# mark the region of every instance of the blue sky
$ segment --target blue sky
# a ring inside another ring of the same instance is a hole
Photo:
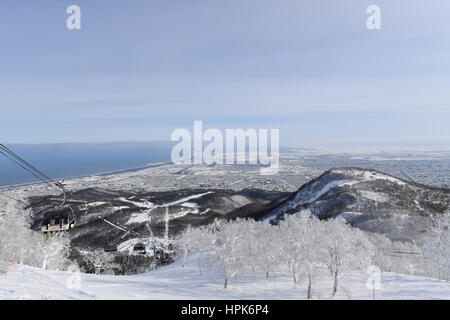
[[[450,36],[450,1],[384,0],[303,1],[299,0],[145,0],[121,1],[77,0],[31,1],[18,0],[0,2],[0,79],[1,141],[8,143],[88,142],[169,140],[172,131],[178,127],[192,128],[194,120],[203,120],[205,127],[232,128],[280,128],[281,145],[297,146],[450,145]],[[366,27],[366,9],[371,3],[381,6],[382,30],[370,32]],[[80,5],[82,14],[82,29],[71,31],[66,28],[66,7],[72,4]]]

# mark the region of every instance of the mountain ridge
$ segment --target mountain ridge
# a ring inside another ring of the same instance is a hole
[[[443,214],[450,206],[450,189],[439,188],[425,185],[393,176],[376,170],[356,167],[340,167],[327,170],[316,178],[304,184],[295,192],[290,195],[282,205],[266,214],[262,219],[269,219],[276,223],[285,214],[296,214],[305,210],[309,210],[313,214],[321,219],[338,218],[343,218],[353,225],[369,231],[380,232],[379,227],[390,220],[390,226],[383,232],[397,240],[413,240],[420,238],[419,234],[424,232],[429,222],[427,218],[431,218],[437,214]],[[413,232],[409,236],[406,232],[394,231],[403,228]]]

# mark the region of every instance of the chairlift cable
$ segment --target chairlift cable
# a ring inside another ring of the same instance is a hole
[[[74,227],[76,217],[72,208],[70,207],[65,208],[64,206],[66,202],[66,190],[64,186],[61,182],[56,181],[48,176],[14,153],[4,145],[0,143],[0,154],[1,154],[26,171],[56,190],[63,192],[63,202],[53,210],[44,212],[44,216],[41,223],[41,232],[43,232],[45,238],[52,237],[54,232],[67,231]],[[46,220],[48,215],[52,218],[55,213],[58,215],[59,223],[55,224],[55,218],[52,220]],[[61,210],[65,210],[65,212],[61,212]]]
[[[13,162],[40,180],[58,190],[59,191],[63,190],[64,193],[65,191],[64,187],[59,183],[49,177],[18,156],[2,144],[0,144],[0,153]]]
[[[7,158],[34,176],[45,183],[51,185],[49,186],[56,187],[54,186],[32,171],[30,170],[22,164],[16,160],[12,158],[7,154],[0,150],[0,154],[4,155]]]
[[[13,197],[3,193],[0,193],[0,196],[2,196],[13,200],[21,203],[25,205],[27,204],[23,201],[18,199],[16,199]]]
[[[24,164],[29,168],[41,176],[50,181],[56,184],[56,183],[53,179],[49,177],[45,174],[37,169],[29,163],[22,158],[17,155],[4,145],[0,143],[0,148],[7,152],[15,158]]]
[[[20,157],[5,146],[2,144],[0,144],[0,149],[12,156],[17,160],[19,161],[28,168],[34,172],[42,178],[53,183],[54,184],[59,187],[59,183],[55,181],[51,178],[45,174],[41,171],[37,169],[29,163],[22,158]]]
[[[0,153],[13,162],[24,169],[25,170],[40,180],[46,183],[48,183],[44,178],[33,171],[26,166],[18,160],[17,160],[14,158],[13,158],[8,154],[1,150],[0,149]]]
[[[122,226],[120,226],[111,222],[100,216],[97,217],[101,220],[102,220],[108,224],[122,231],[135,234],[141,237],[144,237],[141,234],[133,230],[130,230]]]

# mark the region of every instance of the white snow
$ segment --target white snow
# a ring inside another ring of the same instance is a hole
[[[124,229],[117,225],[112,223],[109,221],[103,218],[99,217],[101,219],[112,226],[118,229],[123,231],[128,232],[128,230]]]
[[[14,274],[0,275],[0,299],[153,299],[306,299],[306,287],[304,283],[294,284],[291,275],[286,272],[279,272],[266,279],[264,275],[243,275],[231,280],[227,289],[223,289],[223,280],[219,272],[212,270],[207,271],[200,275],[197,268],[196,257],[192,256],[187,261],[186,265],[183,270],[178,262],[151,272],[132,276],[122,276],[79,274],[46,270],[20,265],[16,266]],[[422,277],[390,273],[381,273],[381,288],[376,291],[376,299],[450,299],[450,283]],[[358,275],[354,274],[342,279],[343,286],[350,289],[352,299],[373,299],[372,291],[365,286],[369,275]],[[313,284],[313,299],[329,299],[332,286],[331,278],[322,280]],[[341,290],[337,294],[336,299],[349,299]]]
[[[127,199],[123,197],[119,198],[120,201],[129,203],[141,208],[147,208],[151,209],[156,208],[156,205],[153,203],[147,201],[139,202],[133,201],[129,199]],[[133,198],[135,198],[134,196]]]
[[[313,201],[320,197],[321,196],[326,193],[331,189],[335,187],[341,187],[347,185],[352,185],[356,183],[358,183],[358,181],[352,180],[344,180],[342,181],[334,181],[329,183],[315,196]]]
[[[341,218],[346,220],[347,222],[351,222],[357,217],[361,216],[361,213],[359,212],[343,212],[336,216],[336,220],[337,219]]]
[[[389,201],[389,199],[386,195],[382,193],[364,190],[360,190],[358,191],[364,198],[377,202],[385,202]]]
[[[376,180],[380,179],[382,180],[386,180],[400,185],[404,185],[406,184],[402,181],[389,175],[378,172],[358,169],[334,169],[333,172],[338,173],[340,173],[346,175],[350,175],[354,177],[361,178],[366,181]]]
[[[300,204],[313,202],[323,195],[325,194],[332,189],[336,187],[339,187],[347,185],[352,185],[359,182],[360,181],[352,180],[337,180],[329,183],[324,186],[320,191],[316,192],[313,196],[306,200],[300,202]]]
[[[207,208],[205,211],[201,212],[199,212],[199,215],[203,215],[209,212],[210,210],[211,212],[211,208]]]
[[[199,207],[197,203],[191,202],[186,202],[182,204],[183,207],[196,208],[198,209]]]
[[[186,208],[182,207],[181,210],[174,214],[175,213],[170,213],[169,216],[169,220],[171,220],[178,219],[187,215],[191,213],[193,214],[197,214],[199,213],[199,209],[194,207],[195,208],[188,207]]]
[[[107,204],[107,202],[101,201],[95,201],[97,202],[93,202],[87,203],[87,206],[92,207],[96,207],[102,205]]]
[[[372,180],[381,179],[386,180],[400,185],[404,185],[406,184],[402,181],[398,179],[388,175],[380,173],[374,172],[369,172],[367,171],[363,173],[366,180]]]
[[[205,193],[194,195],[192,195],[178,200],[164,204],[164,206],[172,206],[184,203],[184,202],[188,202],[190,200],[199,198],[204,196],[208,194],[215,193],[211,191]]]
[[[143,223],[147,221],[148,219],[148,213],[146,212],[141,212],[139,213],[133,213],[126,223],[125,223],[126,225],[136,223]]]
[[[162,205],[157,205],[153,203],[147,202],[144,203],[134,202],[128,199],[120,198],[121,201],[125,201],[129,203],[132,203],[142,208],[148,208],[151,210],[148,212],[133,213],[125,224],[142,223],[146,222],[148,219],[148,215],[155,209],[168,206],[168,207],[177,205],[181,207],[181,210],[176,213],[171,213],[169,216],[169,220],[178,219],[187,215],[191,213],[194,214],[199,214],[199,206],[197,203],[189,201],[190,200],[199,198],[214,192],[209,191],[205,193],[193,195]],[[201,214],[207,213],[206,211]]]

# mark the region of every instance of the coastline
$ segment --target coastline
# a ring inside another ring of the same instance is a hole
[[[105,176],[125,173],[130,172],[134,172],[147,169],[161,166],[171,164],[170,160],[165,162],[160,162],[150,163],[146,165],[142,166],[129,168],[121,169],[110,171],[106,171],[95,173],[69,177],[60,178],[53,179],[58,181],[62,180],[66,181],[67,180],[80,179],[95,176]],[[35,181],[37,182],[32,182],[16,184],[10,185],[0,186],[0,190],[4,190],[16,188],[20,187],[44,184],[44,182]]]

